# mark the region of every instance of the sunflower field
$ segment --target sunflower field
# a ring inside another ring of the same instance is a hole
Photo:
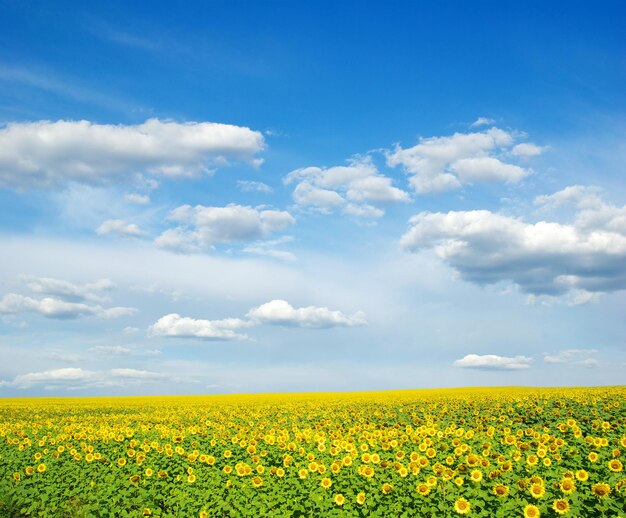
[[[0,517],[40,516],[47,517],[301,517],[558,517],[626,517],[626,387],[583,389],[492,388],[352,393],[121,398],[0,399]]]

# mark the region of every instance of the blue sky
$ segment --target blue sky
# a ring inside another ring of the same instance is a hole
[[[165,2],[0,2],[0,366],[0,396],[256,392],[306,390],[358,390],[478,385],[579,385],[624,384],[626,368],[626,241],[625,124],[623,7],[620,2],[552,2],[548,4],[369,2],[191,2],[175,7]]]

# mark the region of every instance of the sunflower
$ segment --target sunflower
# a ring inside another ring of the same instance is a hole
[[[153,474],[153,470],[150,468],[146,468],[145,473],[145,474],[147,477],[151,477]]]
[[[582,481],[587,481],[589,477],[589,473],[585,470],[583,469],[579,469],[581,470],[577,470],[575,475],[577,480]]]
[[[559,483],[559,486],[562,492],[566,494],[571,494],[576,490],[576,486],[574,481],[573,480],[568,478],[563,480]]]
[[[598,453],[594,452],[590,452],[588,456],[589,461],[593,463],[597,462],[599,458],[599,457]]]
[[[424,483],[422,483],[417,485],[416,490],[421,496],[427,496],[430,492],[431,490],[429,485]]]
[[[305,469],[301,469],[298,471],[298,475],[300,479],[306,479],[308,475],[308,471]]]
[[[40,473],[42,473],[46,471],[46,465],[42,463],[38,465],[37,470]]]
[[[615,472],[620,472],[624,469],[623,468],[622,462],[617,459],[612,459],[614,460],[609,461],[608,466],[610,471]]]
[[[127,462],[125,458],[119,458],[117,462],[118,466],[123,467]]]
[[[285,473],[285,470],[282,468],[277,468],[275,473],[277,477],[281,478],[284,477]]]
[[[470,476],[472,481],[474,482],[478,482],[482,481],[483,477],[483,473],[479,470],[472,470]]]
[[[326,489],[330,488],[332,484],[332,482],[330,478],[324,477],[326,478],[323,478],[320,484],[321,486],[322,487]]]
[[[597,483],[592,486],[592,491],[594,495],[600,498],[603,498],[607,496],[611,493],[611,489],[609,485],[605,483]]]
[[[459,514],[468,514],[470,511],[471,507],[469,502],[464,498],[461,498],[455,501],[454,508],[455,512]]]
[[[336,505],[341,506],[343,505],[345,501],[345,497],[341,494],[336,494],[334,498],[334,502]]]
[[[558,499],[553,502],[553,506],[552,507],[557,514],[565,514],[569,512],[570,508],[569,502],[565,499]]]
[[[257,488],[261,486],[263,483],[262,477],[256,476],[252,478],[252,483],[253,487]]]
[[[187,482],[190,484],[194,483],[196,480],[196,476],[193,474],[189,474],[187,478]]]
[[[506,497],[509,493],[509,487],[505,485],[501,484],[496,484],[493,489],[494,494],[499,497]]]
[[[362,505],[364,504],[366,500],[366,496],[365,493],[361,492],[357,495],[356,500],[357,504]]]
[[[545,494],[545,489],[543,485],[534,483],[530,488],[530,493],[532,497],[537,498],[542,498]]]
[[[526,460],[526,461],[529,466],[533,466],[537,465],[538,461],[538,457],[535,455],[529,455]]]
[[[393,487],[392,485],[388,483],[384,483],[381,488],[381,490],[385,495],[389,494],[393,491]]]
[[[524,518],[539,518],[541,514],[540,515],[540,511],[538,507],[534,505],[528,504],[524,509]]]

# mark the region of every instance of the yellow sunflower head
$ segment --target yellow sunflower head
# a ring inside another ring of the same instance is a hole
[[[603,498],[607,496],[611,493],[611,489],[609,485],[605,483],[597,483],[592,486],[592,492],[596,497]]]
[[[505,497],[509,494],[509,490],[508,486],[501,484],[496,484],[493,489],[494,494],[499,497]]]
[[[464,498],[459,498],[459,499],[455,501],[454,508],[455,512],[462,515],[467,514],[470,512],[471,506],[469,502]]]
[[[568,501],[565,499],[558,499],[553,502],[553,506],[552,506],[554,510],[557,514],[565,514],[570,510],[570,506]]]

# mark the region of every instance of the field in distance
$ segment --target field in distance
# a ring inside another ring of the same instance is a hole
[[[0,516],[100,517],[151,516],[173,517],[244,516],[294,517],[299,516],[441,517],[456,516],[501,517],[626,517],[626,387],[546,389],[508,387],[351,393],[322,393],[157,397],[1,399],[0,408]]]

